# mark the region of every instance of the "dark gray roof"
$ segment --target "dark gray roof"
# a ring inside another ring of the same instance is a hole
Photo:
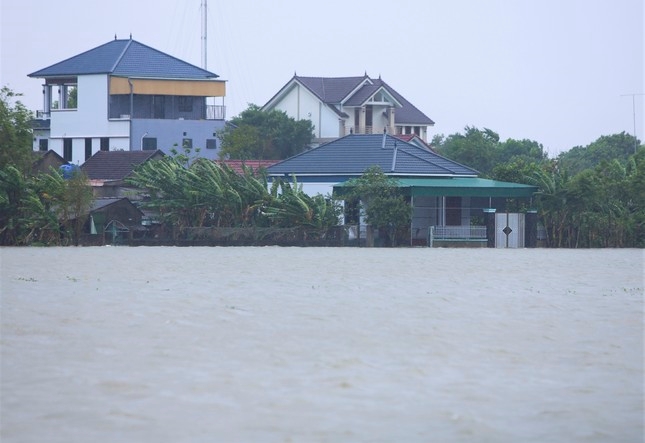
[[[349,106],[361,106],[367,100],[375,94],[381,87],[380,85],[376,85],[368,84],[369,85],[364,85],[343,104]]]
[[[50,66],[29,74],[29,77],[53,77],[98,74],[108,74],[120,76],[183,79],[209,79],[218,78],[217,74],[205,70],[133,40],[115,40]]]
[[[366,75],[362,77],[308,77],[294,76],[294,78],[306,87],[324,103],[328,105],[338,105],[342,102],[348,106],[360,106],[366,100],[373,95],[382,87],[389,93],[401,104],[401,108],[397,108],[395,114],[395,123],[411,125],[434,125],[434,121],[427,116],[381,79],[372,79]]]
[[[401,103],[402,107],[397,109],[395,115],[395,122],[398,123],[412,124],[429,125],[434,125],[434,121],[433,121],[390,86],[379,78],[378,80],[374,80],[375,84],[384,86],[387,91],[391,93],[397,101]]]
[[[312,92],[322,101],[327,104],[339,104],[344,99],[367,78],[366,76],[360,77],[336,77],[332,78],[320,77],[307,77],[295,76],[295,78]]]
[[[131,174],[136,166],[154,157],[159,157],[163,156],[163,152],[159,150],[153,151],[99,151],[91,157],[81,166],[81,170],[87,175],[88,179],[95,180],[120,180],[125,178]]]
[[[389,135],[365,135],[353,134],[338,139],[285,160],[267,168],[268,175],[275,175],[342,176],[357,176],[363,174],[365,170],[372,166],[379,166],[384,173],[400,177],[411,176],[477,176],[478,172],[421,147],[411,144]],[[383,148],[383,140],[385,136],[385,145]],[[394,162],[394,170],[391,169]]]

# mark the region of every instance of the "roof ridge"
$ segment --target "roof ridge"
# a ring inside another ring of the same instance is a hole
[[[116,68],[119,64],[123,58],[128,49],[134,40],[130,39],[126,44],[121,52],[121,53],[117,58],[110,71],[110,73],[114,72]]]
[[[155,52],[171,58],[181,63],[185,64],[202,71],[202,72],[213,75],[213,78],[219,78],[219,75],[213,72],[207,70],[187,61],[181,59],[177,57],[155,48],[135,40],[131,40],[139,45],[148,49]]]

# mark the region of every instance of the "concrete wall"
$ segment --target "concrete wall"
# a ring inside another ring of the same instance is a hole
[[[207,139],[216,139],[218,131],[223,129],[225,122],[221,120],[186,120],[136,119],[132,121],[132,150],[141,150],[141,145],[142,137],[152,137],[157,138],[157,148],[169,154],[172,148],[181,148],[183,145],[183,139],[192,139],[193,151],[196,147],[200,149],[198,156],[211,159],[217,159],[219,152],[219,140],[217,140],[217,149],[207,149]]]

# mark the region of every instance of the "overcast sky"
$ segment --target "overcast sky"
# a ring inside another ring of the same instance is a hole
[[[315,2],[304,0],[208,0],[208,69],[228,81],[226,102],[229,118],[244,110],[248,103],[263,105],[293,76],[359,76],[365,74],[383,79],[437,123],[429,133],[450,135],[470,126],[493,129],[501,138],[530,139],[542,143],[551,156],[575,146],[585,146],[601,136],[625,131],[633,135],[636,114],[636,136],[643,142],[644,96],[626,96],[645,93],[643,31],[645,16],[642,0],[327,0]],[[0,84],[24,94],[22,101],[32,110],[42,109],[41,79],[28,79],[28,74],[105,43],[117,37],[133,39],[191,63],[201,65],[200,0],[1,0]]]

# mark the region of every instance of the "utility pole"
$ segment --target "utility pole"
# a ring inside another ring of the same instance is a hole
[[[644,93],[633,93],[629,94],[621,94],[621,97],[627,97],[631,96],[632,98],[633,116],[633,125],[634,147],[634,153],[636,153],[637,152],[638,144],[636,136],[636,119],[635,98],[637,96],[641,96],[645,95]]]

